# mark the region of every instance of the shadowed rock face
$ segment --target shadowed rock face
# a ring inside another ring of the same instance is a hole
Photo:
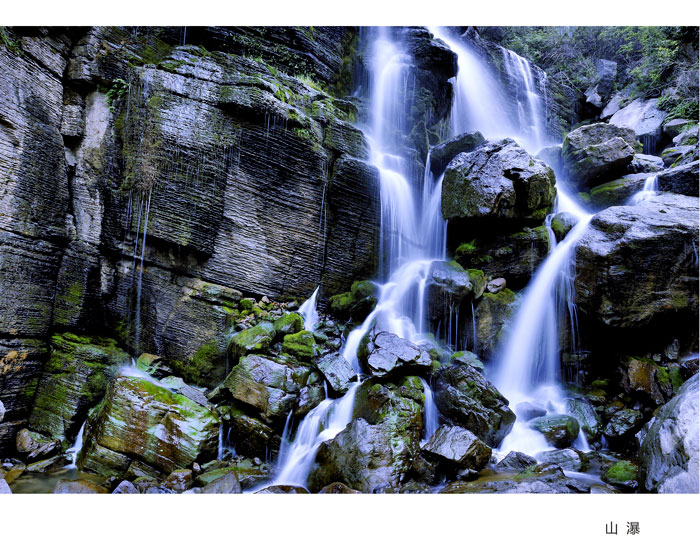
[[[674,317],[674,321],[697,317],[697,249],[695,245],[698,235],[698,198],[662,193],[638,206],[611,207],[596,215],[578,244],[576,252],[576,301],[581,313],[598,324],[619,328],[642,327],[652,325],[665,318]]]

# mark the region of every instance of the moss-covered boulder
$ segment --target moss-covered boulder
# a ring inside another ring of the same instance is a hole
[[[566,400],[566,413],[575,418],[579,423],[580,427],[586,435],[589,440],[594,440],[598,438],[602,431],[602,425],[601,420],[595,409],[587,400],[580,398]]]
[[[510,431],[515,420],[515,414],[508,407],[508,401],[473,365],[461,364],[450,364],[440,369],[436,374],[434,397],[438,410],[449,422],[467,429],[489,446],[496,447]]]
[[[299,360],[309,362],[320,353],[320,349],[317,344],[313,333],[309,331],[303,330],[297,333],[284,336],[282,347],[283,352],[289,353],[294,356]]]
[[[650,175],[647,173],[637,173],[623,176],[613,180],[596,186],[590,189],[590,194],[591,202],[596,209],[603,209],[612,206],[626,204],[633,195],[643,190],[646,180]]]
[[[329,301],[331,310],[334,315],[342,319],[351,319],[355,322],[361,322],[371,311],[376,306],[377,286],[371,281],[365,280],[353,282],[350,291],[332,296]]]
[[[554,171],[541,161],[533,158],[511,138],[487,143],[471,152],[458,154],[447,167],[442,183],[442,215],[449,221],[479,218],[493,222],[497,220],[529,219],[540,223],[551,208],[556,193]]]
[[[234,364],[238,363],[239,359],[247,354],[264,352],[269,347],[273,340],[276,332],[273,323],[265,321],[237,333],[232,337],[229,343],[229,350]]]
[[[103,398],[110,380],[117,374],[120,367],[129,363],[129,355],[118,347],[115,340],[104,338],[80,336],[68,333],[54,335],[51,339],[50,354],[38,386],[29,423],[31,429],[72,444],[89,410]]]
[[[574,442],[578,435],[580,427],[578,421],[572,416],[561,414],[555,414],[534,418],[529,422],[529,426],[543,434],[546,440],[552,445],[560,449],[568,447]]]
[[[605,123],[597,123],[579,127],[568,134],[564,141],[562,149],[562,161],[564,170],[568,177],[582,189],[620,176],[624,174],[635,153],[634,147],[636,143],[634,130]]]
[[[304,320],[302,316],[295,312],[291,312],[283,315],[281,317],[274,321],[273,325],[276,336],[284,336],[288,334],[295,334],[304,329]]]
[[[199,405],[186,397],[156,384],[151,380],[139,377],[119,376],[111,381],[106,396],[89,418],[84,435],[84,445],[78,457],[77,463],[80,468],[107,476],[119,476],[124,474],[132,461],[138,460],[163,473],[168,474],[175,470],[189,467],[196,461],[214,457],[216,453],[220,419],[209,409]]]
[[[617,487],[620,487],[631,491],[637,488],[638,484],[637,480],[638,472],[638,466],[626,460],[616,462],[605,471],[601,476],[602,480]]]

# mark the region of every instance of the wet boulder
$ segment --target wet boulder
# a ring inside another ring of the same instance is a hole
[[[670,493],[698,493],[700,485],[698,477],[699,467],[698,443],[699,439],[698,416],[698,376],[697,374],[683,384],[676,396],[660,408],[652,420],[647,433],[642,442],[639,454],[639,479],[641,487],[647,492]]]
[[[168,473],[180,468],[186,468],[199,458],[215,455],[220,421],[212,411],[179,394],[173,392],[145,378],[119,376],[112,381],[103,400],[88,420],[84,436],[84,445],[78,457],[78,467],[104,475],[123,475],[133,460],[139,460],[161,472]]]
[[[339,482],[334,482],[322,488],[318,493],[321,494],[357,494],[361,492],[359,492],[350,488],[344,484]]]
[[[638,173],[636,174],[629,174],[596,186],[590,190],[590,196],[592,205],[598,209],[602,209],[612,206],[628,204],[633,195],[643,190],[647,178],[651,176],[649,173]]]
[[[664,166],[662,158],[646,154],[640,154],[636,153],[633,158],[632,162],[628,166],[627,173],[631,174],[642,173],[657,173],[663,170]]]
[[[536,455],[537,460],[542,463],[551,463],[559,466],[562,470],[575,471],[581,471],[583,463],[580,452],[572,448],[567,448],[565,449],[558,449],[550,451],[545,451],[541,452]]]
[[[313,493],[334,482],[341,482],[351,488],[364,493],[371,493],[386,487],[397,488],[410,468],[412,454],[416,452],[401,438],[395,439],[384,424],[372,425],[362,418],[358,418],[353,421],[331,441],[321,444],[316,456],[316,462],[309,476],[308,487]]]
[[[350,380],[358,375],[352,368],[345,358],[340,354],[330,354],[321,359],[316,365],[334,391],[341,394],[345,393],[348,388]]]
[[[515,420],[515,415],[508,407],[508,400],[473,366],[461,364],[451,364],[440,369],[436,374],[434,400],[440,414],[452,424],[468,429],[489,446],[496,447],[510,431]]]
[[[570,446],[578,436],[579,430],[579,424],[575,417],[562,414],[555,414],[535,418],[529,422],[529,426],[543,434],[548,443],[560,449],[562,449]]]
[[[373,378],[368,379],[361,384],[357,391],[355,396],[353,417],[365,419],[371,424],[389,423],[396,434],[404,434],[409,443],[417,441],[420,437],[423,429],[423,419],[424,391],[420,378],[413,376],[401,378],[396,383],[378,382]]]
[[[383,377],[427,372],[431,364],[431,360],[429,354],[418,346],[392,333],[386,332],[378,332],[367,345],[366,352],[366,365],[374,377]]]
[[[129,355],[117,347],[116,341],[104,338],[79,336],[69,333],[54,335],[51,339],[50,356],[38,385],[33,408],[29,421],[29,426],[32,430],[44,433],[61,440],[73,442],[89,410],[101,400],[111,379],[117,374],[119,368],[129,363]]]
[[[510,451],[502,460],[497,463],[496,468],[500,470],[519,472],[531,466],[536,465],[538,460],[524,453],[515,451]]]
[[[696,243],[698,236],[698,198],[662,193],[637,206],[611,207],[594,216],[576,248],[576,276],[574,282],[579,313],[594,323],[622,329],[642,327],[667,319],[677,325],[687,321],[696,323],[698,308],[697,287],[698,277]]]
[[[604,123],[595,124],[582,126],[570,132],[564,140],[562,151],[562,161],[565,173],[581,188],[588,187],[621,176],[634,157],[635,135],[633,130]]]
[[[505,278],[509,286],[519,289],[527,285],[533,273],[548,255],[550,242],[546,226],[539,226],[534,228],[526,227],[520,231],[503,235],[481,235],[458,245],[455,251],[455,260],[471,273],[472,269],[482,270],[488,276]],[[475,297],[479,297],[479,293],[475,291]]]
[[[430,151],[430,169],[434,177],[438,177],[444,172],[446,167],[458,154],[471,152],[487,142],[481,133],[477,131],[470,131],[459,135],[448,141],[432,147]]]
[[[512,290],[505,288],[496,293],[484,293],[480,299],[475,310],[476,344],[476,351],[478,355],[485,359],[492,357],[499,343],[504,337],[514,313],[517,303],[516,295]]]
[[[264,357],[256,355],[249,355],[242,358],[223,382],[223,386],[235,401],[253,409],[260,415],[263,420],[270,421],[274,420],[282,422],[294,405],[298,388],[292,377],[292,370],[285,365]]]
[[[444,425],[439,427],[430,439],[422,448],[423,452],[433,457],[453,470],[468,469],[479,471],[487,464],[491,456],[491,449],[469,430],[456,426],[448,426]]]
[[[622,460],[616,462],[604,471],[601,477],[603,481],[624,490],[631,491],[635,490],[638,486],[638,466],[627,460]]]
[[[214,480],[203,487],[201,493],[204,494],[241,494],[241,486],[235,472],[229,471]]]
[[[442,213],[444,218],[450,220],[481,218],[490,221],[498,221],[518,219],[529,219],[535,222],[541,221],[550,210],[556,194],[554,171],[541,161],[533,158],[511,138],[488,143],[471,152],[458,154],[447,167],[442,184]]]
[[[584,433],[590,441],[598,438],[602,431],[602,425],[601,420],[593,406],[586,400],[579,398],[566,400],[566,413],[576,419]]]
[[[273,325],[276,336],[284,336],[288,334],[296,334],[304,329],[304,320],[302,316],[295,312],[290,312],[283,315],[274,321]]]
[[[627,442],[631,441],[635,433],[642,427],[644,420],[642,411],[624,408],[614,413],[605,427],[603,433],[611,445],[618,446],[624,445]]]
[[[313,333],[307,330],[303,330],[297,333],[285,335],[283,340],[282,351],[291,355],[303,362],[308,362],[320,353],[320,351]]]

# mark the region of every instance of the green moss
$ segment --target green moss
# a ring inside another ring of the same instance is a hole
[[[273,324],[275,330],[277,334],[294,334],[300,332],[304,327],[304,320],[298,313],[292,312],[284,315],[277,319]]]
[[[539,473],[535,470],[538,465],[531,465],[513,477],[513,480],[519,482],[538,476]]]
[[[614,483],[623,483],[635,480],[638,472],[638,467],[627,460],[623,460],[616,463],[607,470],[602,478],[607,482]]]
[[[673,292],[671,299],[671,305],[676,309],[681,309],[687,307],[688,303],[688,298],[686,294],[679,292]]]
[[[472,284],[474,293],[478,295],[478,294],[482,292],[485,287],[487,282],[485,273],[482,270],[470,268],[465,271],[468,273],[470,281]]]
[[[6,27],[0,25],[0,44],[4,45],[7,49],[18,55],[22,54],[22,49],[19,43],[12,39]]]
[[[290,354],[303,361],[309,361],[319,353],[314,336],[311,332],[304,330],[297,333],[284,335],[282,350]]]
[[[494,294],[490,293],[484,293],[482,297],[486,299],[497,303],[501,305],[507,305],[512,304],[515,300],[515,293],[511,290],[506,288]]]

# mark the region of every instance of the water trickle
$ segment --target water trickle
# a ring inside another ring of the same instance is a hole
[[[653,197],[657,194],[658,186],[658,174],[654,174],[646,178],[645,183],[643,189],[639,192],[632,196],[631,204],[636,205],[648,200]]]
[[[141,331],[141,298],[142,292],[143,266],[147,232],[152,190],[149,190],[145,208],[145,215],[144,219],[142,243],[140,259],[139,274],[137,286],[136,310],[135,323],[135,351],[137,356],[139,354]]]
[[[309,299],[304,302],[300,307],[298,311],[304,320],[304,329],[308,331],[313,331],[319,320],[319,315],[316,308],[318,295],[320,286],[315,289],[315,290]]]

